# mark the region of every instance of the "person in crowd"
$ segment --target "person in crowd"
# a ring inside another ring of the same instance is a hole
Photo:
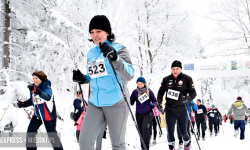
[[[37,149],[36,144],[36,142],[31,142],[27,139],[35,139],[35,137],[37,133],[37,131],[43,123],[45,127],[49,137],[55,139],[55,142],[51,142],[52,146],[55,150],[63,150],[63,148],[59,138],[57,134],[56,127],[57,116],[56,113],[56,108],[53,93],[51,87],[51,81],[47,79],[47,75],[42,71],[36,71],[32,73],[33,80],[34,84],[29,84],[28,86],[30,93],[30,98],[27,100],[23,102],[18,100],[17,106],[20,108],[32,106],[34,107],[34,114],[30,121],[27,131],[26,149],[29,150],[35,150]]]
[[[195,129],[194,131],[195,125],[195,111],[194,109],[191,113],[191,133],[194,134],[195,134]],[[196,106],[198,107],[197,104]]]
[[[149,129],[150,133],[150,137],[152,137],[152,128],[153,130],[153,142],[151,143],[156,144],[157,130],[157,125],[158,123],[160,128],[160,118],[159,119],[160,113],[157,106],[159,105],[157,105],[153,108],[154,116],[150,125]],[[160,131],[162,130],[160,129],[159,133],[161,137],[161,133],[162,134]]]
[[[230,121],[230,124],[233,124],[234,122],[234,118],[232,113],[229,117]]]
[[[157,101],[155,97],[153,92],[147,87],[146,81],[144,77],[139,77],[136,82],[137,83],[137,87],[132,93],[130,99],[130,104],[133,106],[136,101],[136,119],[138,126],[140,132],[145,143],[147,150],[149,150],[150,140],[150,134],[149,127],[151,123],[153,118],[154,118],[154,114],[152,109],[157,105]],[[144,148],[141,142],[141,148],[144,149]]]
[[[83,120],[85,115],[85,111],[87,107],[86,105],[84,109],[84,103],[82,99],[82,93],[81,91],[77,91],[77,97],[74,101],[73,103],[74,109],[74,119],[75,123],[74,124],[76,127],[76,138],[79,143],[79,137],[80,133]]]
[[[240,135],[240,139],[243,140],[244,140],[245,136],[244,134],[245,130],[245,123],[244,118],[245,120],[245,114],[247,113],[249,117],[250,111],[247,107],[242,100],[242,97],[238,96],[236,101],[232,104],[227,114],[227,118],[228,117],[233,113],[234,125],[234,130],[235,128],[234,135],[236,138],[239,132],[239,127],[241,131]]]
[[[115,39],[109,20],[105,15],[96,15],[91,20],[89,24],[89,32],[91,37],[90,41],[96,45],[87,52],[87,75],[82,74],[80,70],[73,70],[73,81],[82,84],[90,83],[91,91],[89,99],[88,110],[85,115],[80,134],[79,140],[80,150],[94,150],[94,145],[96,141],[98,134],[105,129],[106,125],[108,124],[110,138],[113,150],[125,150],[126,148],[125,139],[126,125],[128,114],[128,110],[125,98],[128,99],[130,94],[127,88],[127,84],[134,76],[134,68],[133,68],[129,53],[126,47],[118,43],[114,43]],[[123,88],[124,93],[120,92]],[[116,71],[117,77],[115,74]]]
[[[220,113],[219,114],[217,121],[217,133],[220,133],[220,125],[222,121],[222,117]],[[219,113],[218,109],[219,108],[214,108],[216,109]]]
[[[198,107],[198,109],[195,113],[195,117],[197,128],[198,141],[200,138],[200,129],[201,127],[202,135],[202,140],[205,140],[205,126],[206,124],[205,117],[207,113],[207,109],[203,104],[202,106],[201,101],[199,98],[196,103]]]
[[[190,129],[191,118],[189,117],[191,117],[191,113],[193,110],[196,111],[198,110],[198,106],[193,102],[193,99],[191,102],[187,103],[188,109],[187,107],[188,111],[187,110],[188,115],[187,120],[188,120],[187,125],[187,134],[188,132],[190,142],[191,142],[191,138]],[[177,122],[177,133],[179,141],[179,149],[182,148],[183,148],[183,139],[180,129],[178,121]]]
[[[171,69],[172,74],[165,77],[164,77],[158,92],[157,98],[159,106],[157,106],[161,109],[162,109],[161,102],[162,104],[162,99],[165,93],[166,93],[166,101],[165,105],[166,117],[166,121],[168,128],[167,128],[169,136],[169,149],[172,150],[175,148],[175,143],[174,132],[176,120],[179,124],[179,128],[183,137],[184,143],[184,148],[185,150],[189,150],[190,149],[190,145],[189,136],[186,129],[187,129],[187,114],[186,103],[191,101],[192,100],[196,97],[196,92],[194,86],[193,81],[191,77],[183,73],[182,72],[182,66],[180,61],[176,60],[172,62]]]
[[[218,132],[218,125],[217,125],[219,121],[217,121],[221,118],[219,118],[221,115],[219,111],[217,110],[216,109],[215,105],[213,104],[212,103],[211,108],[208,112],[207,115],[209,119],[209,124],[210,136],[214,135],[213,134],[213,128],[214,126],[215,136],[217,136]]]
[[[223,117],[224,123],[226,123],[227,118],[226,113]]]

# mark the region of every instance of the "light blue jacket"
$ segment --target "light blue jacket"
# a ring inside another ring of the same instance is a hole
[[[111,65],[108,60],[108,59],[104,57],[99,46],[97,46],[90,49],[87,55],[87,70],[88,70],[87,74],[87,78],[90,83],[91,89],[91,91],[89,101],[92,104],[98,107],[109,106],[111,106],[123,100],[124,98],[122,94],[121,90],[112,69]],[[134,68],[132,67],[132,63],[128,52],[126,48],[122,45],[116,43],[112,43],[107,40],[106,42],[115,49],[118,55],[118,57],[116,61],[112,61],[115,70],[117,74],[117,77],[122,87],[125,92],[127,99],[129,99],[129,95],[127,87],[127,82],[133,78],[134,76]],[[103,59],[105,63],[105,67],[108,75],[96,78],[91,78],[89,73],[96,70],[95,69],[94,67],[90,69],[88,66],[89,63],[99,59]]]

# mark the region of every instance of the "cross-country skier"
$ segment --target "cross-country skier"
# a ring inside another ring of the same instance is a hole
[[[84,103],[82,99],[82,93],[81,91],[77,91],[77,98],[74,100],[73,104],[75,111],[74,113],[75,117],[74,119],[76,127],[76,135],[77,141],[79,141],[79,137],[80,133],[83,120],[85,115],[85,111],[84,109],[86,109],[87,106],[85,106],[85,108],[84,107]]]
[[[184,148],[185,150],[189,150],[190,148],[190,143],[186,128],[187,128],[187,116],[186,103],[191,101],[192,100],[196,97],[196,93],[193,82],[191,77],[187,75],[182,73],[182,66],[180,61],[176,60],[172,62],[171,68],[172,74],[164,78],[163,79],[161,86],[158,92],[157,98],[160,110],[163,107],[160,105],[163,97],[166,92],[166,101],[165,105],[166,117],[166,122],[168,127],[167,130],[168,131],[170,140],[169,145],[169,149],[171,150],[175,148],[175,143],[174,132],[176,120],[179,124],[179,127],[184,140]]]
[[[154,114],[154,116],[151,123],[149,128],[150,132],[150,138],[151,136],[150,140],[152,137],[152,133],[153,135],[153,142],[151,143],[156,144],[157,130],[157,125],[158,123],[160,128],[161,127],[160,124],[160,111],[158,109],[157,105],[153,108]],[[161,137],[162,132],[161,134],[161,128],[159,132],[159,133]],[[152,130],[153,128],[153,132]]]
[[[200,139],[200,127],[202,131],[202,139],[205,140],[205,126],[206,124],[205,117],[207,113],[207,109],[203,104],[202,106],[201,101],[199,98],[196,103],[198,107],[198,109],[195,113],[195,118],[198,131],[197,130],[198,140]]]
[[[197,112],[193,110],[191,113],[191,123],[193,124],[191,124],[193,128],[191,128],[191,130],[192,134],[195,134],[194,130],[195,128],[195,112]],[[197,107],[198,107],[198,106],[197,105]]]
[[[219,114],[217,121],[217,133],[220,133],[220,124],[222,123],[222,119],[223,119],[220,113]],[[217,110],[218,112],[218,108],[214,108]]]
[[[189,117],[191,117],[191,106],[193,111],[194,110],[197,111],[198,110],[198,106],[193,102],[193,99],[191,102],[187,103],[188,111],[189,116],[187,117],[188,122],[187,123],[187,134],[188,132],[190,142],[191,142],[191,138],[190,129],[191,125],[190,127],[191,119]],[[177,133],[179,141],[179,148],[182,148],[183,146],[183,138],[179,128],[179,124],[177,120]]]
[[[107,57],[111,58],[112,63],[117,74],[117,77],[126,94],[126,98],[128,99],[130,94],[127,88],[127,84],[134,76],[134,71],[128,50],[122,45],[114,42],[115,38],[112,32],[110,23],[107,17],[103,15],[96,15],[91,20],[89,26],[89,32],[91,37],[90,41],[94,43],[95,47],[91,48],[88,52],[87,57],[87,74],[83,75],[79,70],[73,72],[73,81],[83,84],[86,83],[90,83],[91,89],[88,108],[83,122],[79,139],[80,150],[94,150],[94,147],[98,134],[105,129],[106,125],[108,124],[109,131],[112,147],[113,150],[126,150],[125,138],[126,124],[129,111],[114,73]]]
[[[240,135],[240,139],[243,140],[244,138],[245,127],[245,123],[244,118],[245,120],[245,114],[247,113],[249,117],[250,111],[247,107],[242,100],[242,97],[238,96],[240,97],[237,97],[236,103],[235,101],[234,104],[232,104],[227,114],[227,118],[228,117],[233,113],[234,125],[235,132],[234,135],[236,138],[239,132],[238,128],[239,130],[239,127],[241,131]]]
[[[155,97],[153,92],[147,87],[146,81],[144,77],[139,77],[136,82],[137,84],[137,88],[133,91],[131,95],[130,100],[131,105],[135,105],[134,104],[136,101],[136,120],[141,134],[145,143],[147,150],[149,150],[150,138],[150,134],[149,127],[154,116],[154,114],[152,110],[157,104],[157,101]],[[141,147],[143,150],[143,146],[141,142]]]
[[[62,150],[63,148],[61,144],[60,140],[57,135],[56,126],[57,115],[56,114],[56,107],[55,105],[53,93],[51,87],[51,81],[47,79],[47,78],[46,74],[42,71],[34,71],[32,75],[34,84],[27,85],[30,91],[30,98],[26,101],[23,102],[19,101],[17,102],[19,108],[31,106],[33,105],[34,109],[34,114],[32,118],[28,127],[27,134],[26,146],[27,150],[36,150],[36,144],[35,142],[29,143],[30,139],[35,139],[36,133],[40,126],[44,123],[47,132],[49,137],[55,139],[55,143],[51,142],[54,148],[54,150]]]
[[[217,136],[218,132],[218,128],[217,126],[219,118],[221,115],[219,111],[217,110],[216,109],[215,105],[213,104],[212,103],[211,108],[208,112],[207,115],[209,119],[209,124],[210,136],[214,135],[213,134],[213,128],[214,126],[215,136]]]

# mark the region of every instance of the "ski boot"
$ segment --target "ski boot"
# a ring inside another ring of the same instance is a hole
[[[239,132],[239,130],[235,130],[234,133],[234,137],[236,138]]]
[[[80,131],[76,131],[76,138],[78,143],[79,143],[79,139]]]
[[[179,149],[182,150],[183,148],[183,142],[180,142],[179,145]]]
[[[184,150],[190,150],[190,147],[191,141],[184,141]]]
[[[211,138],[213,134],[213,133],[211,131],[210,136]]]
[[[153,139],[153,140],[152,144],[156,144],[156,139]]]

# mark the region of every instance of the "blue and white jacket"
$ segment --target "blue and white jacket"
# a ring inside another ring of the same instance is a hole
[[[57,117],[56,112],[55,104],[54,102],[54,98],[51,87],[51,81],[49,80],[46,81],[41,83],[38,87],[39,88],[42,90],[41,93],[42,94],[37,95],[33,93],[33,91],[30,92],[30,97],[26,102],[25,100],[24,105],[27,107],[33,105],[34,109],[34,114],[37,118],[37,119],[41,120],[40,114],[39,111],[40,110],[42,117],[43,120],[48,121],[55,119]],[[38,111],[37,106],[35,100],[36,98],[38,105],[39,109]]]
[[[111,106],[123,100],[123,96],[121,90],[114,74],[111,66],[107,58],[104,57],[99,46],[97,46],[90,49],[87,55],[87,79],[89,83],[90,81],[91,91],[89,101],[92,104],[98,107],[109,106]],[[112,63],[117,74],[117,77],[123,89],[128,100],[129,100],[129,95],[130,95],[127,88],[127,82],[133,78],[134,76],[134,69],[131,61],[130,56],[127,50],[123,45],[116,43],[111,43],[111,42],[107,40],[106,42],[115,49],[118,55],[118,57],[116,61],[112,61]],[[92,74],[96,72],[97,73],[102,72],[106,72],[107,74],[99,77],[93,78]]]

